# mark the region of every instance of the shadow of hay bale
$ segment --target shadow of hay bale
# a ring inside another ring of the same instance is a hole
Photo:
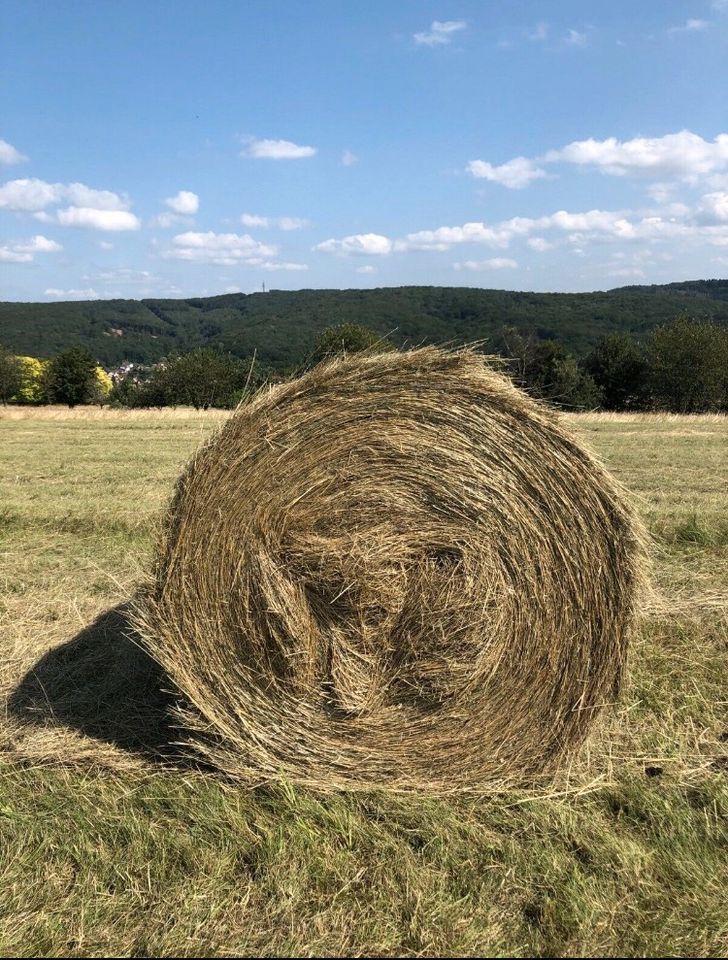
[[[163,671],[138,644],[137,637],[128,620],[129,603],[124,603],[108,610],[69,641],[45,654],[24,677],[8,700],[9,713],[23,722],[45,727],[64,726],[74,729],[87,736],[155,760],[179,760],[179,749],[172,743],[176,735],[167,717],[173,698],[165,689],[169,684]]]

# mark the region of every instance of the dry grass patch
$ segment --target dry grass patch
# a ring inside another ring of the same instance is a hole
[[[141,692],[124,662],[124,643],[109,612],[131,595],[153,556],[154,532],[178,473],[202,438],[221,418],[158,413],[140,419],[121,411],[88,420],[75,411],[71,417],[0,419],[0,500],[24,519],[0,531],[0,684],[11,698],[36,675],[45,657],[75,643],[77,656],[64,660],[68,678],[50,661],[32,710],[7,708],[0,730],[0,949],[9,956],[298,955],[728,956],[728,773],[728,644],[725,609],[714,602],[728,583],[728,547],[661,537],[653,567],[664,597],[681,599],[673,613],[650,614],[632,645],[626,687],[586,755],[571,770],[569,795],[538,798],[516,789],[496,801],[339,793],[325,797],[292,786],[245,791],[201,771],[164,768],[143,735],[154,723],[134,702]],[[576,416],[567,419],[631,492],[642,515],[656,530],[694,515],[711,531],[726,508],[720,478],[728,474],[728,431],[723,420],[691,418],[676,437],[674,421],[626,421]],[[54,529],[69,508],[74,517],[94,519],[76,533]]]

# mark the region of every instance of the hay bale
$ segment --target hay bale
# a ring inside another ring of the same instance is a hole
[[[197,750],[218,768],[252,782],[280,777],[324,789],[372,787],[453,791],[529,780],[554,770],[560,759],[583,740],[601,706],[613,699],[622,674],[640,577],[640,529],[612,480],[546,410],[511,385],[474,352],[425,348],[411,352],[335,359],[255,397],[197,454],[178,483],[151,585],[140,603],[136,626],[187,702],[181,721],[193,733]]]

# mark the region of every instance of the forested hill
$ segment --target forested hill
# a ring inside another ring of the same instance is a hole
[[[164,299],[89,301],[53,303],[0,303],[0,344],[19,354],[47,357],[75,344],[87,347],[103,365],[112,366],[125,360],[146,363],[203,345],[217,346],[243,357],[256,351],[260,361],[279,369],[296,364],[309,353],[318,334],[329,325],[346,322],[361,323],[399,343],[460,343],[496,337],[504,325],[560,342],[579,355],[587,351],[602,334],[623,330],[639,335],[681,314],[728,323],[728,280],[680,282],[663,286],[631,286],[604,292],[572,294],[518,292],[472,288],[410,287],[372,289],[276,291],[179,300]]]

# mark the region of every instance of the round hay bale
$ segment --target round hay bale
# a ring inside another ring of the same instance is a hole
[[[531,780],[555,769],[560,759],[583,740],[601,706],[613,699],[622,674],[640,579],[642,553],[639,527],[614,482],[547,409],[517,389],[473,351],[426,348],[410,352],[337,358],[257,396],[234,414],[194,458],[177,484],[153,578],[138,610],[137,627],[187,702],[182,719],[200,753],[219,769],[254,783],[279,777],[323,789],[380,787],[456,791]]]

